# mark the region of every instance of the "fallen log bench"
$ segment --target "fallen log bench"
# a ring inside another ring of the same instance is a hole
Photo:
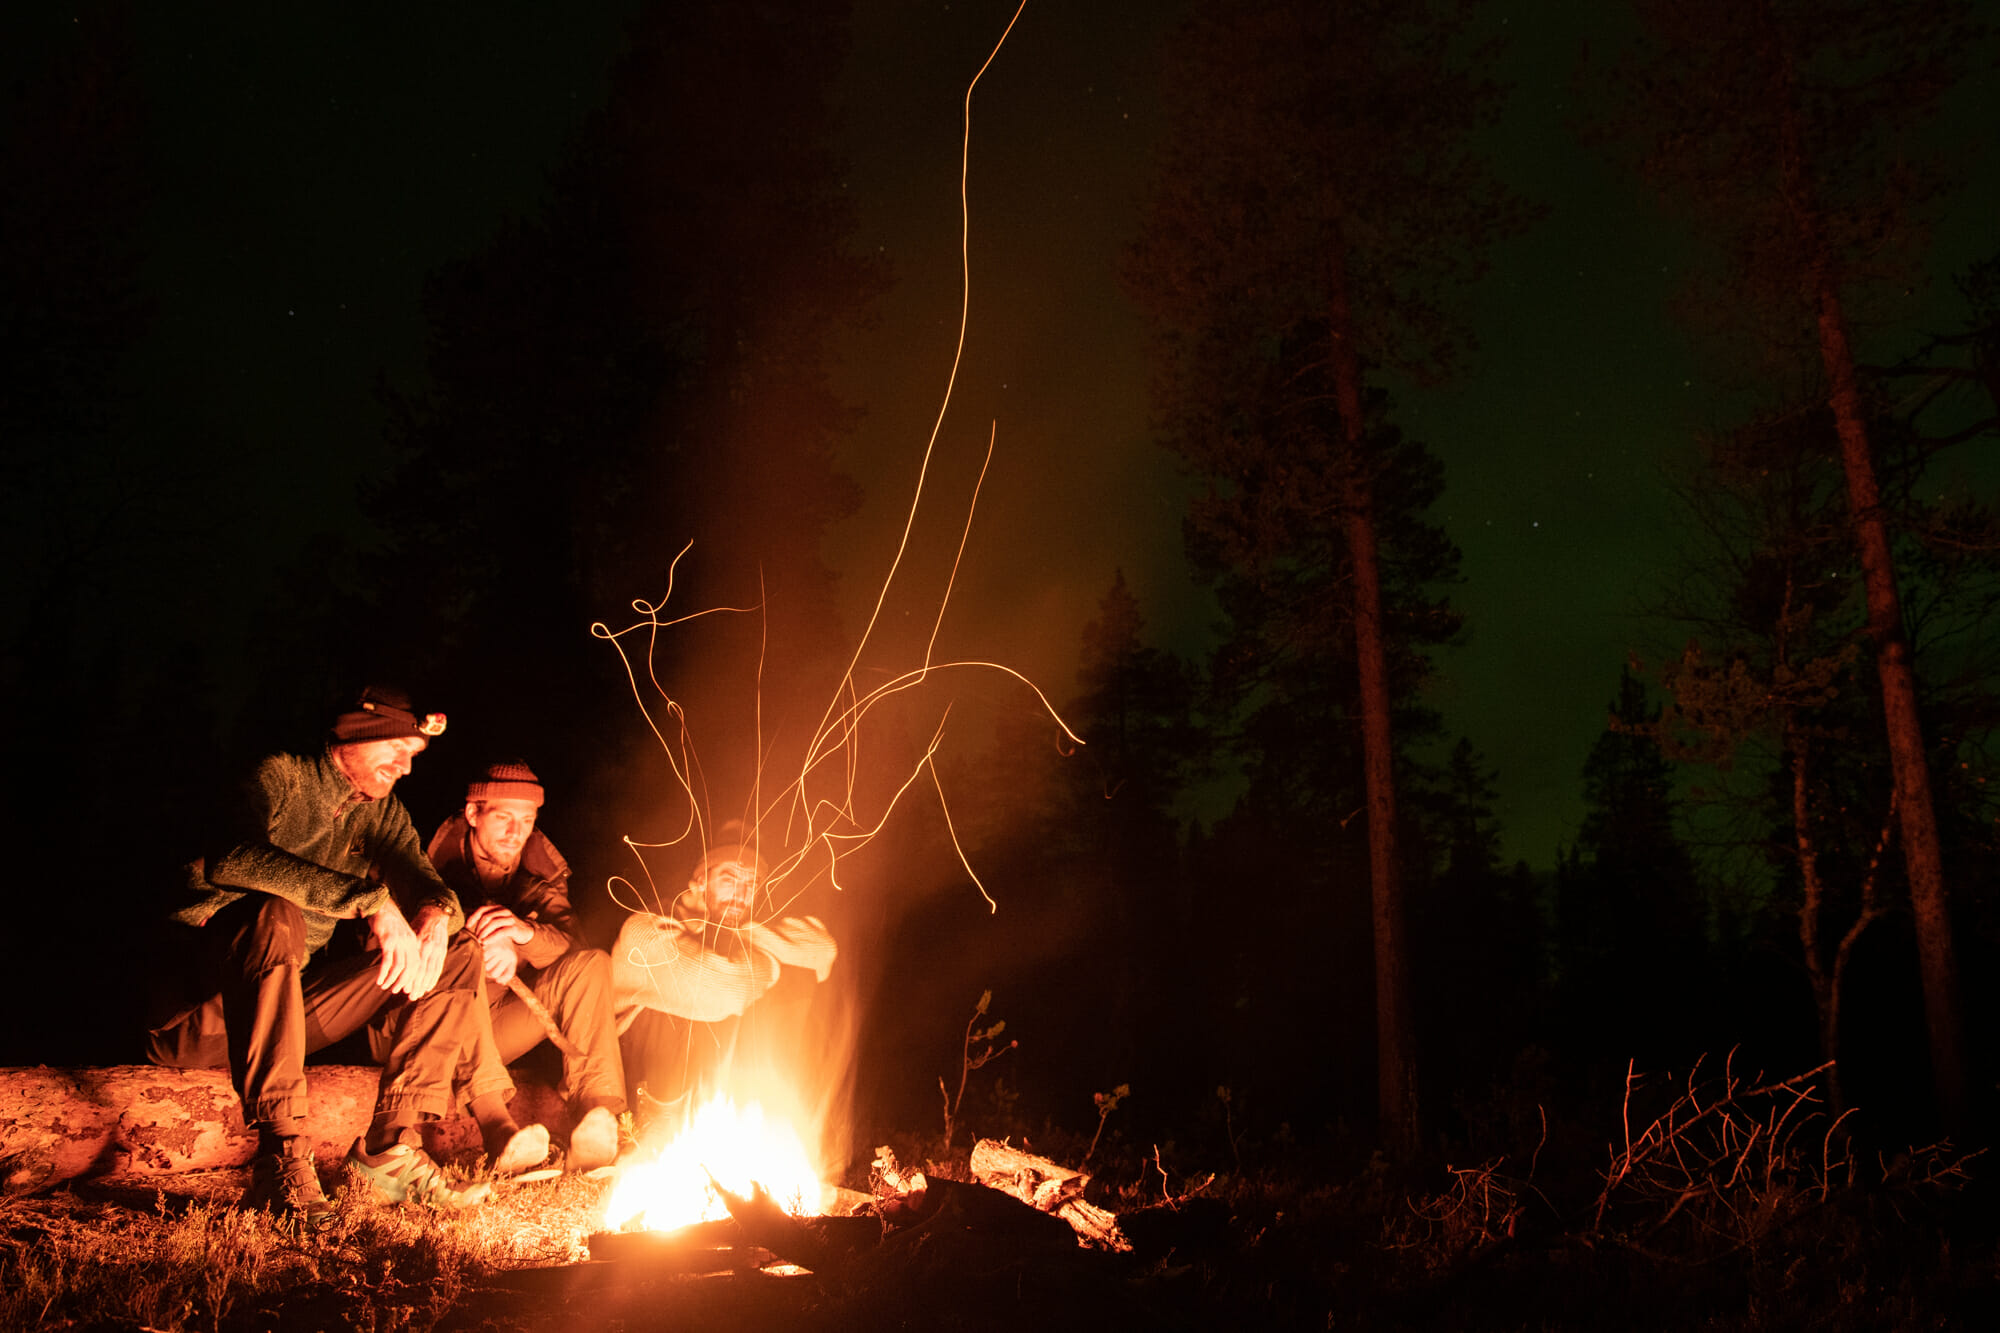
[[[182,1070],[144,1064],[92,1068],[0,1067],[0,1192],[15,1193],[97,1176],[161,1175],[247,1166],[257,1141],[246,1127],[226,1069]],[[321,1166],[335,1169],[355,1139],[366,1131],[374,1106],[381,1069],[373,1066],[308,1066],[309,1114],[305,1123]],[[521,1124],[540,1122],[562,1141],[571,1129],[562,1100],[550,1086],[515,1071],[514,1115]],[[441,1159],[476,1154],[481,1144],[476,1123],[463,1113],[422,1126],[425,1149]]]

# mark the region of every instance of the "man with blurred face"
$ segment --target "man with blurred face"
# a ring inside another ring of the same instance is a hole
[[[518,1060],[550,1036],[550,1023],[575,1053],[564,1051],[561,1088],[574,1123],[567,1164],[574,1170],[590,1170],[615,1161],[619,1143],[617,1118],[625,1108],[625,1080],[611,1000],[609,955],[584,946],[568,894],[569,865],[537,825],[545,794],[538,777],[519,760],[491,764],[469,783],[464,809],[436,830],[428,849],[432,862],[468,909],[463,936],[480,946],[497,1055],[504,1063]]]
[[[370,1128],[348,1153],[347,1164],[385,1199],[464,1207],[484,1197],[484,1187],[454,1189],[418,1144],[416,1125],[451,1113],[460,1069],[470,1069],[485,1034],[479,948],[450,942],[462,921],[459,903],[422,854],[407,811],[391,791],[446,723],[443,713],[417,714],[401,690],[372,685],[334,721],[319,752],[269,754],[240,787],[206,842],[204,857],[186,866],[184,898],[172,915],[164,984],[147,1044],[153,1062],[178,1067],[229,1066],[246,1123],[259,1140],[243,1205],[264,1206],[317,1226],[331,1214],[305,1130],[308,1102],[305,1056],[365,1028],[383,1069]],[[366,923],[367,953],[337,959],[321,952],[343,919]],[[511,1090],[503,1069],[469,1091],[502,1109]]]
[[[746,860],[741,848],[722,854],[720,860],[714,852],[705,860],[697,881],[689,886],[699,896],[701,916],[714,925],[726,929],[738,929],[745,925],[751,917],[759,881],[759,862],[753,858]]]
[[[818,917],[778,917],[764,893],[769,868],[740,822],[723,824],[692,871],[687,889],[676,898],[671,916],[640,912],[626,919],[611,956],[619,1032],[652,1057],[646,1078],[678,1115],[690,1115],[728,1065],[740,1017],[776,984],[783,966],[810,968],[820,982],[826,980],[838,952],[835,942]]]

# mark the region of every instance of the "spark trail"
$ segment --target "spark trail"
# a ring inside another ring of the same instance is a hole
[[[922,753],[878,811],[865,819],[856,802],[863,728],[873,711],[900,695],[922,689],[942,674],[977,671],[1009,676],[1030,691],[1070,743],[1083,744],[1037,685],[1011,666],[988,660],[936,660],[937,645],[969,538],[978,500],[997,441],[997,421],[966,507],[959,542],[919,660],[864,693],[855,680],[907,555],[964,355],[971,304],[969,174],[973,94],[1004,46],[1027,3],[1022,0],[965,91],[960,169],[961,310],[955,349],[941,401],[924,448],[900,538],[864,628],[801,757],[797,771],[766,797],[761,683],[768,646],[768,621],[758,649],[755,733],[756,760],[744,818],[750,842],[781,847],[763,886],[765,906],[756,919],[780,916],[822,872],[799,877],[816,849],[825,851],[823,874],[840,890],[839,863],[879,834],[905,795],[928,775],[958,860],[993,912],[998,904],[972,866],[954,825],[936,758],[951,711],[948,704]],[[612,897],[624,907],[669,913],[674,897],[655,882],[644,852],[681,844],[693,836],[705,855],[712,823],[702,797],[698,762],[683,708],[658,678],[653,656],[663,633],[699,618],[719,614],[765,614],[764,599],[748,607],[714,607],[669,617],[676,570],[690,548],[684,547],[670,566],[667,591],[655,602],[637,598],[632,604],[640,619],[618,631],[598,622],[590,632],[612,644],[623,663],[635,701],[670,763],[675,783],[688,798],[688,819],[679,832],[659,843],[624,838],[638,859],[645,890],[620,876],[612,881]],[[776,839],[766,839],[766,826],[782,813],[782,826]],[[625,902],[620,884],[640,901]]]

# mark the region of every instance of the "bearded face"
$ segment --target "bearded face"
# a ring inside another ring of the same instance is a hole
[[[536,821],[538,810],[536,802],[515,798],[492,798],[467,804],[466,813],[475,854],[498,866],[511,869],[517,862]]]
[[[701,901],[703,913],[711,924],[733,929],[747,925],[752,917],[758,885],[757,868],[739,861],[730,860],[709,865],[702,880],[692,885]]]
[[[353,742],[335,747],[331,753],[336,765],[358,791],[373,801],[385,798],[399,779],[410,772],[414,755],[426,748],[428,742],[424,737],[416,736]]]

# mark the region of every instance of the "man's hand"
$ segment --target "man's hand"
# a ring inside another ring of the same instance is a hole
[[[493,983],[504,986],[516,976],[519,961],[516,947],[503,936],[481,941],[484,954],[484,975]]]
[[[516,946],[524,945],[532,941],[535,932],[532,924],[521,919],[505,906],[489,903],[476,908],[465,918],[465,929],[483,943],[497,937],[503,937]]]
[[[409,993],[411,999],[418,999],[433,990],[440,979],[449,944],[449,918],[445,909],[433,903],[421,908],[413,925],[419,940],[420,973]]]
[[[485,904],[475,909],[466,918],[465,930],[481,943],[484,953],[484,971],[487,978],[503,986],[515,976],[519,964],[518,946],[530,942],[534,936],[534,927],[500,904]]]
[[[443,910],[431,904],[420,911],[414,928],[392,900],[370,917],[371,944],[382,954],[376,982],[382,988],[417,1000],[434,988],[441,974],[447,943],[447,921]]]

